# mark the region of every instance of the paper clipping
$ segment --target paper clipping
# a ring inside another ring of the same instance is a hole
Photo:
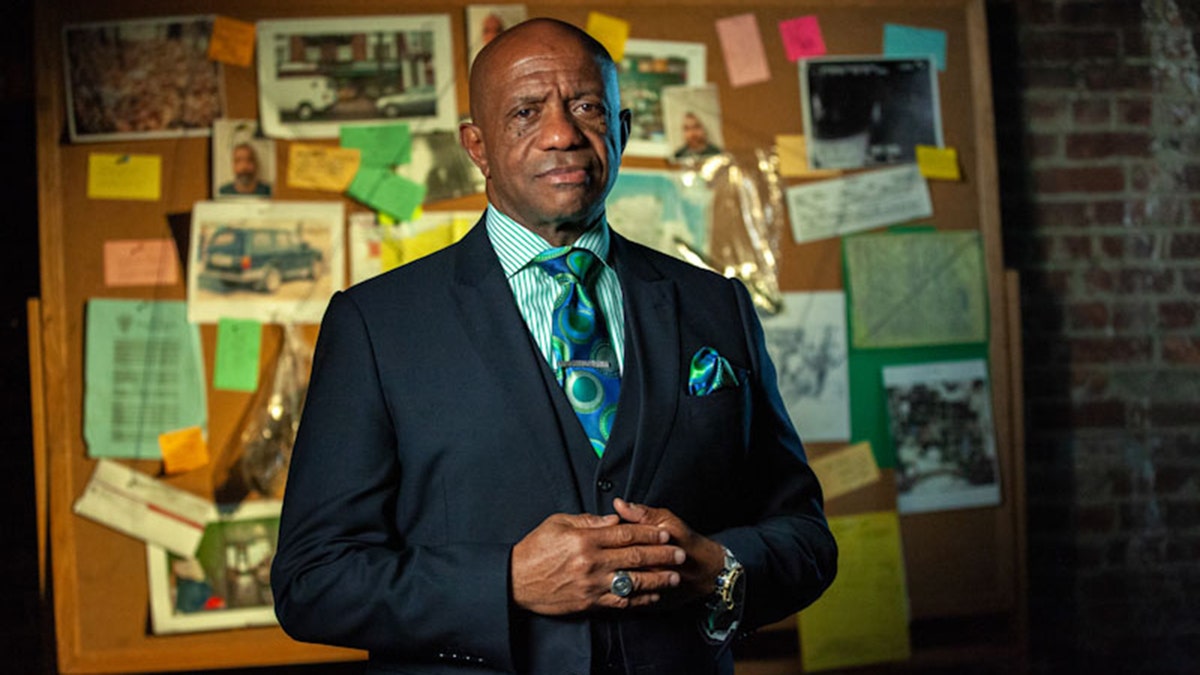
[[[789,187],[785,192],[794,238],[798,244],[932,216],[932,203],[927,183],[916,165],[904,165],[860,173],[849,176]]]

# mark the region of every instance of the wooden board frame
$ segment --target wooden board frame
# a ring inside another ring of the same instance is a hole
[[[361,652],[296,643],[274,627],[154,638],[146,628],[144,555],[140,543],[74,515],[71,508],[91,473],[81,433],[83,309],[88,296],[182,298],[183,289],[105,289],[97,264],[102,237],[169,236],[164,216],[184,211],[208,194],[207,139],[194,138],[71,145],[66,139],[61,36],[63,23],[161,16],[160,4],[145,0],[120,0],[77,7],[63,0],[35,3],[35,43],[41,278],[40,303],[36,371],[45,455],[38,458],[48,470],[48,532],[59,667],[62,673],[106,673],[220,668],[359,659]],[[776,133],[802,133],[795,66],[786,61],[776,25],[779,20],[811,14],[819,16],[830,53],[878,53],[882,23],[895,23],[943,29],[948,33],[948,68],[940,77],[946,143],[958,149],[965,180],[931,185],[938,227],[977,229],[983,233],[991,319],[990,364],[1004,499],[1000,507],[908,516],[902,519],[914,620],[995,615],[1012,619],[1017,643],[1024,644],[1024,498],[1018,336],[1014,298],[1007,293],[1001,257],[998,186],[984,0],[761,0],[750,7],[731,0],[671,0],[648,4],[625,0],[596,3],[566,0],[554,4],[526,3],[531,15],[550,15],[584,26],[589,10],[630,20],[635,38],[706,42],[709,79],[720,87],[728,148],[770,147]],[[86,153],[136,150],[163,156],[163,199],[154,203],[100,203],[85,199]],[[244,0],[182,0],[173,4],[169,14],[225,14],[242,20],[396,13],[400,7],[385,0]],[[756,13],[772,70],[772,83],[732,89],[729,84],[712,20],[748,12]],[[827,290],[841,287],[840,249],[835,240],[797,246],[784,236],[779,284],[786,290]],[[403,13],[445,12],[451,15],[459,111],[467,111],[463,2],[416,1],[403,5]],[[210,395],[210,440],[224,445],[244,415],[249,396]],[[229,117],[255,115],[253,69],[226,68]],[[881,494],[852,495],[830,505],[831,515],[879,503]],[[173,481],[202,495],[213,476]],[[469,198],[445,204],[445,208],[480,208],[483,199]],[[329,198],[325,194],[283,190],[278,198]],[[264,362],[278,350],[278,336],[268,331]],[[206,359],[211,363],[214,330],[204,327]],[[630,159],[626,165],[656,167],[655,161]],[[813,455],[832,449],[814,444]]]

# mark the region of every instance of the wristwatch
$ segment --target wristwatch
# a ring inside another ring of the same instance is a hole
[[[706,603],[709,612],[704,625],[706,635],[712,639],[722,641],[736,628],[741,616],[741,605],[745,591],[744,568],[728,548],[724,548],[724,558],[723,567],[715,580],[715,590]]]

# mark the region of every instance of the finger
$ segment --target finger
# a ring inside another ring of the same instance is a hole
[[[643,569],[675,567],[684,563],[687,558],[685,551],[681,548],[673,546],[634,546],[621,549],[618,555],[614,557],[610,563],[617,565],[616,569],[639,570]]]
[[[636,524],[622,524],[596,530],[594,534],[596,544],[605,548],[622,548],[643,545],[660,545],[668,542],[671,533],[655,526]]]
[[[576,527],[590,529],[602,528],[617,525],[620,520],[618,516],[612,514],[603,516],[584,513],[586,514],[563,514],[561,520],[567,524]]]
[[[641,571],[628,573],[633,585],[633,592],[626,597],[617,596],[611,592],[611,588],[601,595],[596,603],[602,606],[616,608],[620,608],[644,606],[658,602],[661,598],[660,592],[676,587],[681,583],[680,575],[673,571]]]
[[[638,523],[647,523],[647,520],[651,514],[649,507],[629,502],[619,497],[613,500],[614,509],[621,518],[629,522]]]

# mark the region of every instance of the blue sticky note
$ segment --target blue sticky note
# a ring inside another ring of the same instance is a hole
[[[944,71],[946,67],[946,53],[947,37],[945,31],[934,29],[921,28],[894,24],[884,24],[883,52],[885,56],[919,56],[934,55],[939,71]]]

